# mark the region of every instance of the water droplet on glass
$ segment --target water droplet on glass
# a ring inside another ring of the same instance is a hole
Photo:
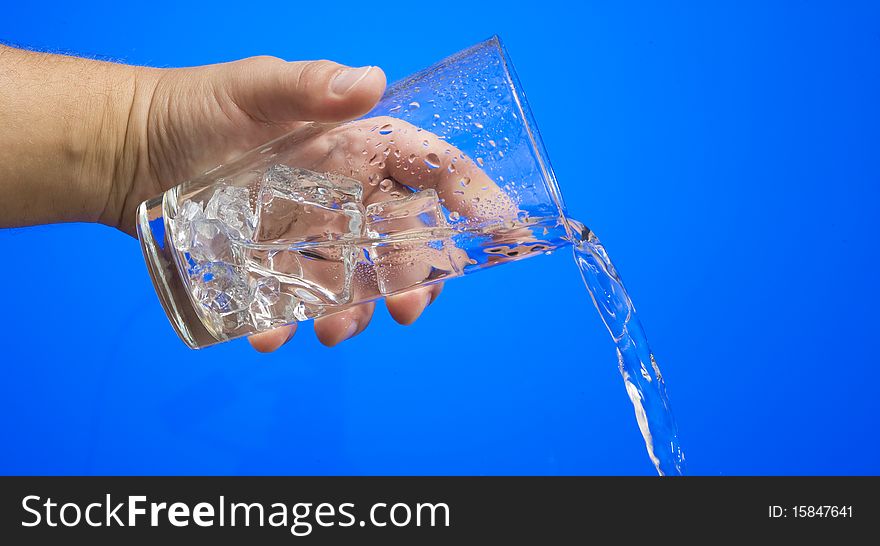
[[[455,173],[456,171],[454,164],[450,163],[450,164],[447,168],[448,172],[451,173]]]
[[[383,135],[387,135],[393,132],[393,128],[391,124],[386,124],[379,128],[379,134]]]
[[[480,198],[478,197],[473,197],[471,201],[474,205],[478,204],[480,202]]]
[[[464,177],[460,180],[460,184],[462,187],[466,187],[470,184],[470,180],[471,181],[469,177]]]
[[[388,192],[393,186],[393,181],[387,178],[382,180],[379,184],[379,189],[384,192]]]
[[[488,140],[489,145],[492,147],[496,147],[496,142],[493,140]]]
[[[408,159],[409,162],[412,163],[414,162],[417,156],[415,154],[411,154]]]
[[[484,162],[482,157],[477,157],[476,160],[480,167],[482,167],[484,166]]]
[[[477,122],[476,122],[473,124],[477,132],[482,131],[482,130],[484,127],[481,123]]]
[[[426,138],[422,143],[424,147],[428,147],[429,146],[429,142]]]
[[[430,168],[440,168],[440,160],[438,156],[434,153],[429,153],[425,158],[426,165]]]
[[[453,193],[455,195],[463,196],[464,195],[464,191],[460,190],[454,190]]]
[[[409,107],[415,109],[420,108],[420,103],[416,101],[412,101],[414,102],[409,103]]]
[[[455,211],[451,211],[449,215],[449,220],[454,222],[459,220],[460,218],[460,214]]]

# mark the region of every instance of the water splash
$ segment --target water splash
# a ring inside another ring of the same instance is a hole
[[[643,328],[636,314],[636,310],[620,278],[603,245],[593,233],[577,221],[568,220],[574,228],[573,253],[585,285],[616,345],[620,370],[629,397],[634,407],[638,425],[644,439],[649,456],[660,475],[682,475],[685,470],[685,457],[680,445],[677,429],[668,399],[664,380],[652,353]]]

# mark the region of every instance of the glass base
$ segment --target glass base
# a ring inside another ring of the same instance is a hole
[[[142,250],[154,287],[168,318],[177,334],[190,348],[197,349],[221,342],[207,330],[193,306],[191,298],[178,273],[163,215],[163,197],[159,196],[140,205],[137,214],[137,231]]]

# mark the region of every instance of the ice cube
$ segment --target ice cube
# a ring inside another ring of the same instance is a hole
[[[285,324],[297,319],[288,307],[295,306],[297,302],[293,302],[289,296],[280,292],[281,284],[276,277],[269,275],[252,278],[252,298],[249,307],[250,320],[257,330],[264,330]]]
[[[172,235],[172,239],[175,247],[180,251],[185,252],[189,250],[192,243],[192,233],[191,224],[203,216],[202,206],[197,202],[187,198],[180,206],[176,215],[171,221]]]
[[[229,238],[236,240],[251,240],[254,234],[256,222],[256,215],[250,204],[250,196],[247,188],[234,186],[219,186],[206,205],[204,214],[206,218],[221,221]]]
[[[368,248],[369,256],[373,263],[379,289],[382,294],[391,294],[423,284],[462,274],[462,268],[466,255],[454,245],[451,239],[452,232],[444,216],[437,193],[432,189],[427,189],[403,198],[375,203],[366,208],[366,232],[372,241]]]
[[[260,207],[256,238],[257,242],[292,243],[316,240],[341,240],[361,237],[363,225],[362,185],[357,181],[344,177],[328,175],[282,165],[272,165],[263,176],[258,202]]]
[[[244,271],[240,268],[223,262],[212,262],[201,264],[190,277],[194,299],[201,305],[210,323],[217,332],[228,335],[247,323],[249,319],[247,309],[251,300],[250,293]]]
[[[219,220],[201,217],[190,224],[191,242],[188,249],[197,262],[225,262],[230,263],[235,261],[235,254],[233,246],[227,234],[225,225]]]
[[[306,248],[268,251],[256,250],[250,253],[248,261],[250,268],[260,274],[271,274],[282,282],[282,292],[288,293],[307,304],[324,305],[334,305],[348,303],[351,299],[352,272],[358,248],[354,246],[338,242],[328,244],[311,246]]]
[[[278,302],[279,296],[280,284],[277,278],[270,276],[260,277],[255,283],[254,288],[254,300],[267,305],[272,305]]]
[[[282,282],[282,291],[306,305],[334,305],[348,303],[351,299],[352,273],[358,249],[354,242],[362,237],[364,208],[361,202],[363,189],[360,183],[354,180],[281,165],[273,165],[264,173],[258,200],[259,211],[254,240],[261,245],[272,245],[272,250],[254,249],[248,255],[249,267],[259,272],[274,275]]]

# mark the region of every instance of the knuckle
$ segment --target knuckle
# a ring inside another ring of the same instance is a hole
[[[285,62],[281,59],[274,56],[264,55],[248,57],[241,62],[251,65],[255,67],[272,65]]]
[[[340,65],[331,61],[323,60],[307,62],[303,65],[299,77],[299,82],[305,86],[319,84],[324,84],[334,74],[340,69]]]

